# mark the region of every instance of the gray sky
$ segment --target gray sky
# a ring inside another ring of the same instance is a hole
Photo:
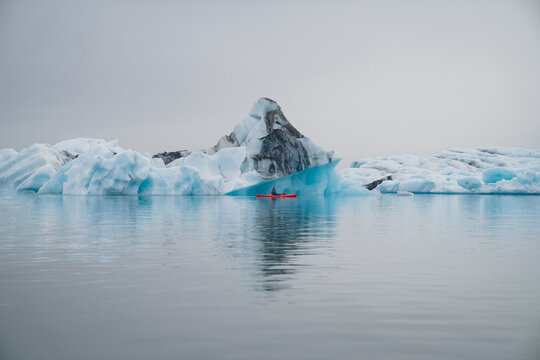
[[[534,0],[440,1],[102,1],[48,1],[0,0],[0,147],[13,147],[18,150],[35,142],[52,143],[72,137],[93,137],[119,140],[122,147],[153,153],[164,150],[195,149],[211,146],[247,114],[253,102],[260,97],[270,97],[280,104],[286,116],[300,131],[328,150],[336,149],[348,163],[355,158],[403,153],[430,154],[451,147],[494,145],[540,148],[540,3]]]

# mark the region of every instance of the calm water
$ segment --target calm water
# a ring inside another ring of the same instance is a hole
[[[112,197],[34,196],[0,188],[0,359],[9,359],[449,359],[540,359],[540,196],[478,196],[418,195],[414,197],[383,196],[276,200],[224,197]]]

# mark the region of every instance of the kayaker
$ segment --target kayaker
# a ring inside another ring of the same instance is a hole
[[[271,191],[271,195],[279,195],[276,190],[275,186],[274,186]]]

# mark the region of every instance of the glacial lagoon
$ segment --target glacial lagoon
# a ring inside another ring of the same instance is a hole
[[[22,193],[6,187],[0,189],[0,359],[381,359],[539,359],[540,353],[540,196],[468,195],[419,195],[401,198],[392,194],[346,197],[306,197],[272,200],[249,197],[115,196],[65,196]]]

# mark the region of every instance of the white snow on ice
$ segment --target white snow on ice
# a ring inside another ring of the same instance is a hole
[[[415,193],[497,193],[520,194],[540,194],[540,151],[517,148],[495,147],[480,147],[469,149],[451,149],[434,156],[424,156],[402,155],[361,160],[353,162],[351,168],[343,169],[340,173],[347,181],[358,182],[366,184],[389,175],[394,178],[390,181],[384,181],[377,189],[384,193],[396,193],[400,190]]]
[[[258,174],[252,157],[260,152],[262,142],[260,138],[269,134],[264,119],[267,112],[278,109],[276,102],[261,98],[252,108],[248,116],[235,127],[232,136],[224,136],[219,140],[218,145],[205,151],[195,151],[170,163],[166,167],[162,159],[152,158],[147,154],[121,148],[116,141],[107,142],[103,140],[82,138],[66,140],[53,145],[43,144],[35,144],[17,153],[12,149],[4,149],[0,151],[0,183],[8,184],[20,190],[33,191],[42,194],[111,195],[220,195],[251,186],[264,181]],[[309,168],[321,166],[331,163],[336,164],[339,160],[334,152],[326,152],[307,137],[299,139],[309,155]],[[285,125],[276,120],[273,128],[280,128]]]
[[[18,152],[12,149],[0,149],[0,183],[7,184],[22,191],[32,191],[42,194],[113,195],[253,195],[257,193],[268,193],[274,185],[278,191],[306,195],[361,195],[369,193],[491,193],[540,194],[540,151],[516,148],[486,147],[467,149],[452,149],[433,156],[400,155],[355,161],[350,168],[335,172],[340,157],[333,152],[326,152],[307,137],[295,138],[306,152],[308,165],[301,171],[285,176],[261,175],[260,167],[269,167],[272,160],[263,157],[256,166],[254,157],[261,152],[262,140],[268,133],[264,119],[268,112],[279,108],[275,102],[262,98],[254,105],[246,118],[236,125],[232,134],[221,138],[216,146],[204,151],[195,151],[166,165],[161,158],[153,158],[149,155],[121,148],[116,141],[83,138],[66,140],[53,145],[35,144]],[[369,192],[363,185],[392,175],[392,180],[384,181],[374,190]],[[276,129],[290,126],[284,117],[276,117],[271,124]]]
[[[336,173],[334,169],[337,161],[320,165],[286,177],[265,181],[246,166],[247,146],[225,147],[212,154],[195,152],[166,166],[161,159],[152,159],[149,155],[122,149],[116,141],[108,142],[92,139],[73,139],[53,145],[35,144],[17,153],[11,149],[2,149],[0,153],[3,157],[0,163],[0,182],[12,185],[19,190],[33,191],[42,194],[116,195],[120,194],[143,195],[250,195],[267,192],[275,185],[280,191],[304,194],[364,194],[368,191],[361,186],[389,175],[394,179],[380,184],[374,192],[393,193],[403,192],[416,193],[495,193],[540,194],[540,151],[510,148],[451,149],[434,156],[423,157],[406,155],[369,159],[352,163],[357,168],[349,168]],[[64,151],[72,151],[78,155],[75,159],[67,161]]]

